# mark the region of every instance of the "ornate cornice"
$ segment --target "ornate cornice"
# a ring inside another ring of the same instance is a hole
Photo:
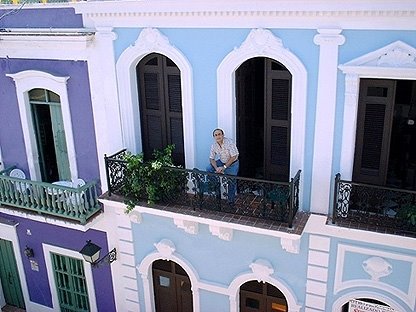
[[[375,6],[373,1],[350,1],[343,3],[336,1],[319,0],[313,1],[284,1],[280,0],[260,1],[253,2],[248,0],[228,1],[215,0],[207,1],[161,1],[155,0],[150,2],[146,1],[91,1],[73,4],[77,13],[81,13],[96,24],[124,27],[134,26],[139,27],[160,27],[165,26],[196,27],[231,27],[270,28],[276,26],[298,28],[315,28],[332,26],[336,25],[342,29],[353,28],[362,29],[368,28],[377,29],[386,28],[386,21],[394,20],[395,24],[388,24],[390,29],[416,29],[416,4],[411,1],[401,1],[397,5],[382,0]]]
[[[392,17],[416,17],[416,10],[409,11],[397,10],[392,11],[388,10],[342,11],[326,11],[322,10],[316,11],[287,10],[281,11],[260,11],[254,10],[244,11],[224,10],[222,11],[141,11],[131,12],[127,11],[113,12],[89,12],[84,15],[91,18],[115,18],[138,17],[151,17],[155,18],[162,17],[166,18],[173,17],[177,18],[196,17],[200,18],[219,17],[228,18],[233,17],[244,18],[261,17],[265,18],[270,17],[274,18],[299,17],[305,17],[309,18],[314,17],[322,18],[329,17],[343,18],[360,17],[368,18],[381,17],[385,18]]]

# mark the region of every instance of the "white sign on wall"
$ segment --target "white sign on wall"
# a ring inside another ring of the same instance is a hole
[[[376,304],[366,302],[358,300],[350,300],[349,303],[349,308],[348,312],[392,312],[396,311],[393,308]]]

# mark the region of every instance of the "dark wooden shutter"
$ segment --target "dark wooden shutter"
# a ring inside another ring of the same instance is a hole
[[[175,164],[184,165],[184,153],[183,130],[181,82],[179,69],[171,60],[160,54],[150,54],[142,60],[137,68],[137,75],[139,83],[141,123],[143,152],[145,159],[151,159],[154,149],[162,149],[169,144],[175,144],[175,149],[173,156]]]
[[[362,79],[360,83],[360,89],[357,120],[356,142],[353,175],[353,181],[357,182],[381,185],[385,185],[388,164],[391,132],[393,119],[393,112],[395,93],[395,81],[390,80]]]
[[[270,59],[266,59],[266,64],[265,69],[266,73],[265,110],[265,169],[266,177],[272,180],[285,181],[289,181],[290,151],[291,111],[291,74],[284,66]]]
[[[175,144],[175,149],[173,153],[173,157],[175,164],[179,164],[184,166],[185,161],[184,156],[183,129],[182,104],[181,81],[180,72],[176,65],[172,64],[167,58],[166,63],[165,75],[167,91],[166,119],[167,125],[167,140],[168,144]]]

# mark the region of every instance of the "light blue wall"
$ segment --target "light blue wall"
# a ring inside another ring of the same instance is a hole
[[[196,137],[197,164],[198,168],[205,168],[212,139],[211,130],[217,127],[217,86],[216,71],[222,61],[235,47],[239,47],[246,38],[251,29],[159,29],[168,38],[170,43],[182,52],[191,64],[193,72]],[[308,156],[312,156],[312,141],[315,100],[316,95],[317,59],[320,50],[313,42],[313,36],[317,33],[312,30],[272,30],[275,35],[283,40],[283,45],[298,57],[308,70],[308,106],[306,152],[306,159],[310,163]],[[140,33],[139,29],[119,29],[114,30],[118,36],[115,45],[115,52],[117,60],[125,49],[134,43]]]
[[[170,43],[182,52],[190,63],[193,71],[196,144],[196,166],[201,169],[205,168],[208,160],[209,150],[212,140],[211,131],[217,127],[217,68],[225,57],[235,48],[240,46],[247,37],[251,29],[158,29],[169,39]],[[272,29],[273,34],[283,40],[283,45],[299,58],[306,68],[308,75],[306,118],[305,161],[305,167],[301,177],[305,180],[305,186],[310,185],[313,149],[313,141],[316,100],[316,87],[319,51],[319,47],[313,43],[313,38],[316,33],[316,30],[300,30]],[[125,49],[134,43],[140,33],[140,29],[119,28],[115,30],[118,37],[114,44],[116,58],[118,59]],[[307,186],[304,190],[304,208],[309,207],[310,190]]]
[[[194,235],[188,234],[174,224],[171,218],[143,214],[143,221],[139,224],[135,224],[132,228],[136,260],[136,265],[140,265],[145,257],[156,250],[154,245],[164,239],[172,240],[176,248],[175,254],[184,260],[195,270],[200,282],[217,285],[226,288],[241,274],[251,273],[249,265],[259,259],[264,259],[270,262],[274,270],[272,277],[288,287],[294,294],[299,304],[304,303],[306,292],[309,246],[309,234],[304,233],[301,238],[299,254],[290,253],[282,249],[279,238],[234,230],[232,241],[224,241],[211,234],[207,225],[200,224],[198,233]],[[392,294],[390,290],[382,288],[383,284],[375,283],[376,287],[360,286],[343,290],[335,294],[335,280],[337,269],[343,282],[351,282],[359,285],[370,281],[370,275],[363,270],[361,263],[381,251],[386,253],[381,257],[393,266],[393,272],[388,276],[380,278],[380,282],[395,288],[406,295],[411,289],[412,263],[408,261],[415,253],[399,247],[389,247],[346,239],[332,238],[330,244],[326,301],[328,312],[332,307],[334,302],[339,298],[353,291],[370,292],[388,298],[406,308],[406,304]],[[201,311],[229,311],[229,300],[228,296],[215,293],[205,290],[201,290],[200,297]],[[339,259],[338,248],[339,244],[363,249],[357,250],[346,250],[343,268],[336,267]],[[139,285],[140,302],[144,302],[143,293],[143,286],[140,278]]]
[[[217,127],[217,88],[216,71],[221,62],[235,47],[239,47],[249,34],[250,29],[159,29],[168,38],[170,43],[181,51],[191,64],[193,72],[196,143],[196,167],[205,169],[210,145],[212,141],[211,130]],[[304,181],[304,210],[309,210],[310,189],[311,181],[316,104],[317,84],[319,60],[319,47],[313,43],[313,37],[318,33],[314,30],[271,29],[275,36],[283,40],[283,45],[299,58],[307,70],[307,92],[305,154],[305,166],[301,176]],[[346,30],[342,32],[346,40],[339,48],[339,65],[347,62],[399,40],[416,47],[416,32],[408,31],[358,31]],[[341,143],[344,104],[345,76],[340,70],[338,74],[333,167],[333,177],[340,169]],[[123,51],[135,42],[142,29],[119,28],[115,30],[119,38],[115,42],[115,53],[117,60]]]
[[[227,296],[203,290],[201,291],[200,292],[200,312],[226,311],[230,310],[229,309],[230,302]]]
[[[142,222],[133,226],[133,240],[138,243],[134,244],[137,265],[150,253],[155,251],[154,244],[164,239],[169,239],[174,243],[176,248],[175,252],[188,262],[195,270],[201,281],[221,285],[227,288],[235,278],[242,274],[251,273],[249,265],[258,259],[268,260],[273,267],[275,272],[272,277],[289,286],[300,301],[305,296],[307,252],[307,238],[302,239],[301,246],[299,254],[290,253],[282,249],[279,238],[234,230],[232,241],[224,241],[211,234],[207,225],[200,224],[198,234],[194,235],[188,234],[182,230],[177,228],[172,219],[144,214]],[[228,300],[222,299],[218,302],[211,302],[208,298],[219,295],[210,293],[200,298],[210,303],[203,304],[205,310],[211,308],[211,311],[227,311],[227,309],[217,309],[217,305],[224,301],[229,306],[228,296],[223,296]]]
[[[328,269],[328,284],[327,303],[329,304],[327,308],[331,307],[333,302],[340,297],[353,291],[365,293],[372,292],[391,299],[404,307],[408,306],[401,299],[392,295],[391,291],[386,289],[384,285],[388,285],[395,288],[404,294],[411,293],[411,285],[415,283],[412,279],[412,263],[408,260],[415,256],[415,252],[408,249],[400,248],[400,246],[394,247],[390,247],[385,245],[365,243],[360,241],[344,239],[332,238],[331,243],[329,268]],[[377,255],[379,251],[384,253],[380,256],[391,265],[393,269],[391,274],[380,278],[379,282],[373,283],[378,287],[356,287],[345,289],[334,295],[335,279],[336,273],[341,274],[341,281],[359,284],[359,280],[369,282],[371,277],[362,267],[363,261]],[[342,269],[337,267],[337,261],[339,260],[338,247],[340,245],[358,247],[358,250],[346,250]],[[411,309],[405,311],[411,312]]]

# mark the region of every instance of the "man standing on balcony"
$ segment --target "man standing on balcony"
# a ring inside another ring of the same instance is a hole
[[[239,154],[236,144],[230,139],[225,137],[223,130],[218,128],[213,131],[213,136],[215,140],[211,147],[209,159],[210,163],[205,170],[212,173],[226,174],[231,175],[237,175],[239,170],[239,162],[238,158]],[[228,203],[234,203],[236,188],[236,180],[229,180],[228,193]]]

